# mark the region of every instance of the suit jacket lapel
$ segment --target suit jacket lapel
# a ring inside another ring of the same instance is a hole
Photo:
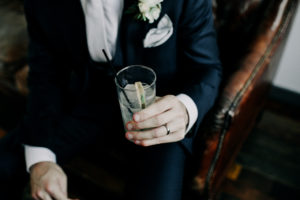
[[[120,30],[121,32],[121,46],[123,51],[123,55],[124,65],[142,64],[143,58],[143,40],[145,36],[145,35],[150,28],[149,23],[138,20],[137,21],[134,17],[136,13],[126,13],[129,7],[133,5],[138,3],[138,1],[136,0],[124,0],[125,2],[124,6],[123,17]]]
[[[61,8],[62,21],[64,33],[65,41],[67,41],[68,51],[73,55],[73,59],[77,60],[76,63],[86,62],[87,59],[91,59],[89,54],[88,47],[86,31],[85,17],[80,0],[67,0],[62,2],[63,4],[62,8],[68,8],[68,12]],[[132,0],[124,0],[124,4],[123,15],[120,27],[118,34],[116,52],[115,56],[113,58],[113,62],[118,66],[122,66],[122,57],[121,53],[122,51],[120,46],[121,44],[120,40],[122,40],[122,30],[121,32],[124,16],[126,19],[126,14],[124,14],[126,8]]]
[[[120,30],[121,32],[121,39],[122,37],[121,46],[123,51],[123,55],[124,65],[140,64],[144,64],[145,60],[147,60],[145,52],[145,48],[143,46],[143,41],[148,31],[152,28],[156,27],[159,21],[164,15],[166,12],[166,3],[172,3],[172,1],[166,1],[162,7],[161,13],[159,18],[155,22],[151,24],[147,21],[146,22],[133,18],[136,13],[130,14],[126,14],[126,10],[131,6],[138,3],[138,0],[124,0],[125,2],[124,7],[123,18]]]
[[[71,52],[72,58],[73,60],[74,58],[74,63],[78,63],[78,64],[82,63],[86,59],[87,59],[89,54],[88,49],[87,43],[86,28],[84,16],[80,0],[67,0],[60,2],[63,4],[62,8],[68,8],[68,10],[61,9],[62,15],[63,16],[61,20],[64,21],[61,23],[64,27],[63,26],[65,41],[67,41],[68,51]]]

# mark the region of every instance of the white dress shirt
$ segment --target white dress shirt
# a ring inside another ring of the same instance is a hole
[[[124,0],[81,0],[83,10],[85,17],[87,37],[88,49],[92,59],[96,61],[100,61],[105,62],[106,60],[102,53],[102,49],[105,49],[111,59],[114,55],[116,50],[116,43],[118,31],[122,15]],[[25,155],[27,170],[29,172],[30,167],[35,164],[39,162],[46,161],[56,162],[56,156],[50,149],[42,147],[37,147],[25,145]],[[196,121],[198,116],[198,111],[196,106],[193,100],[188,96],[184,94],[180,94],[176,96],[185,106],[187,110],[189,117],[189,124],[186,131],[188,132],[192,127]]]

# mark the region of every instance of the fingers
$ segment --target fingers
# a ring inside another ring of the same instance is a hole
[[[67,198],[67,193],[62,190],[64,189],[58,186],[53,186],[55,187],[46,187],[45,190],[41,189],[36,189],[36,192],[33,193],[32,196],[35,200],[53,200],[51,199],[60,200],[80,200],[78,199],[71,199]]]
[[[60,200],[68,200],[67,193],[67,178],[65,174],[61,168],[56,164],[51,162],[41,162],[39,163],[34,165],[32,168],[30,173],[32,193],[32,197],[37,200],[53,200],[51,199]]]
[[[41,191],[38,191],[36,195],[35,194],[33,198],[36,200],[52,200],[52,198],[44,191],[40,190]]]
[[[126,126],[127,130],[129,130],[125,135],[127,139],[134,142],[135,144],[143,146],[149,146],[164,143],[175,142],[183,139],[186,133],[185,131],[188,120],[188,116],[187,111],[185,107],[175,96],[171,95],[166,96],[161,98],[158,101],[147,108],[133,115],[134,120],[127,123]],[[169,129],[171,134],[167,134]]]
[[[126,135],[127,139],[132,140],[141,140],[154,138],[158,137],[162,137],[162,136],[166,135],[166,128],[163,126],[159,126],[161,127],[151,129],[151,130],[142,131],[138,132],[127,132]]]
[[[52,199],[46,192],[44,195],[44,199],[47,200],[52,200]]]
[[[158,115],[156,115],[143,121],[137,122],[130,122],[127,126],[127,130],[139,130],[152,128],[159,127],[169,122],[178,116],[179,116],[179,114],[176,109],[171,109],[167,111]],[[131,128],[130,126],[131,124]]]
[[[187,112],[185,107],[176,97],[171,95],[167,95],[167,96],[160,98],[158,101],[147,108],[139,112],[134,114],[133,118],[134,120],[130,122],[129,121],[126,125],[127,130],[136,130],[147,129],[161,126],[175,119],[176,118],[182,118],[187,124]]]
[[[57,185],[52,185],[52,187],[48,187],[46,188],[46,192],[48,192],[54,199],[59,200],[68,200],[67,195],[63,188],[59,185],[61,184],[55,184]]]
[[[175,99],[176,97],[171,95],[167,95],[167,96],[160,98],[153,104],[143,110],[139,112],[134,114],[133,119],[137,122],[143,121],[150,118],[162,113],[170,109],[171,108],[173,103],[176,99]]]
[[[48,193],[44,190],[39,188],[33,188],[32,193],[32,195],[30,195],[34,198],[32,199],[39,200],[52,200],[52,199]]]
[[[32,195],[31,195],[33,199],[38,200],[52,200],[52,199],[46,192],[42,190],[38,190],[38,191],[32,193]]]
[[[33,193],[32,196],[35,200],[52,200],[52,196],[54,200],[70,200],[67,197],[66,193],[64,193],[60,187],[53,185],[55,186],[46,187],[45,190],[40,188],[35,190],[36,192]]]
[[[139,140],[137,141],[142,140],[151,139],[160,137],[168,135],[167,134],[167,128],[163,125],[156,128],[151,129],[142,131],[131,131],[126,133],[127,140],[128,139],[134,141]],[[167,126],[170,130],[170,135],[177,131],[183,131],[184,133],[185,125],[182,119],[181,121],[180,118],[176,118],[173,121],[166,123]]]
[[[56,189],[58,190],[52,192],[52,193],[49,192],[54,199],[59,200],[69,200],[69,198],[67,198],[67,197],[60,189]]]
[[[176,142],[182,140],[184,137],[184,131],[176,131],[178,132],[173,132],[172,134],[150,139],[142,140],[138,140],[134,141],[135,144],[146,147],[149,146],[161,144],[166,143]]]
[[[67,193],[63,191],[65,190],[59,185],[61,184],[57,183],[52,182],[54,183],[50,183],[46,184],[42,189],[42,187],[38,187],[32,188],[33,194],[32,192],[32,197],[37,200],[52,200],[52,196],[54,200],[68,200],[67,195]]]

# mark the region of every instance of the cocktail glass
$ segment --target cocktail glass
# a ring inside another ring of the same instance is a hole
[[[155,101],[156,93],[156,75],[154,71],[150,68],[145,66],[139,65],[131,65],[121,70],[116,74],[115,81],[117,88],[118,98],[120,106],[123,122],[125,128],[126,130],[126,123],[132,120],[133,114],[140,111],[150,105]]]

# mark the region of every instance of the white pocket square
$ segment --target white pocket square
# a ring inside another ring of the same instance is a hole
[[[144,48],[147,48],[156,47],[164,43],[170,38],[173,33],[173,24],[171,20],[167,14],[165,14],[159,22],[157,26],[157,28],[153,28],[147,33],[145,38],[143,42]]]

